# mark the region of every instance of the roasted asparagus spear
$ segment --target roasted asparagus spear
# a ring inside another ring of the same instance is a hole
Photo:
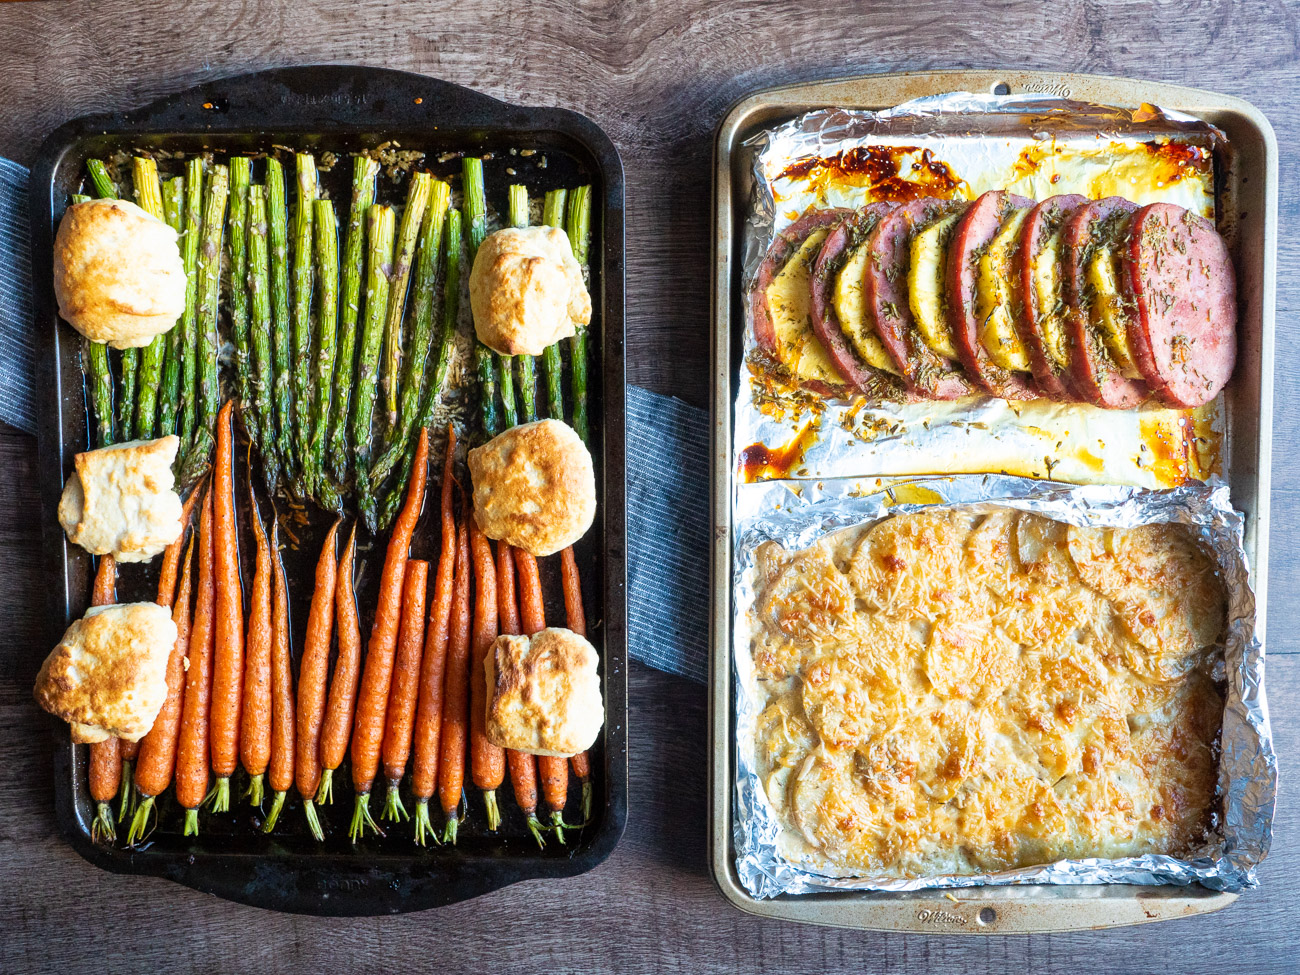
[[[352,388],[356,374],[356,351],[357,329],[361,300],[361,284],[365,268],[367,225],[367,213],[375,197],[375,184],[379,163],[366,155],[355,156],[350,212],[344,252],[341,284],[338,331],[328,443],[331,470],[337,483],[345,484],[349,470],[351,453],[348,441],[348,422],[352,412],[351,407]]]

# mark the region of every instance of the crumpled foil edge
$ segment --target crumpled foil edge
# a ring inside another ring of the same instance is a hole
[[[736,669],[736,806],[733,829],[739,879],[755,898],[821,891],[910,891],[926,889],[1039,884],[1097,884],[1186,885],[1197,883],[1214,890],[1234,891],[1257,886],[1255,868],[1267,855],[1271,842],[1278,776],[1264,687],[1265,650],[1255,631],[1255,601],[1243,539],[1243,516],[1232,508],[1227,487],[1220,485],[1183,487],[1157,492],[1130,486],[1076,486],[997,475],[962,475],[910,480],[941,497],[940,507],[1016,508],[1079,526],[1126,528],[1170,521],[1193,527],[1218,561],[1229,596],[1227,634],[1213,677],[1227,681],[1218,786],[1222,807],[1221,827],[1201,855],[1187,861],[1162,854],[1118,859],[1069,860],[988,874],[898,878],[854,877],[806,863],[790,862],[777,848],[782,826],[767,797],[754,760],[755,722],[763,703],[755,692],[750,648],[754,625],[750,611],[755,603],[755,549],[771,539],[791,549],[805,547],[826,534],[894,514],[930,509],[936,505],[895,504],[895,487],[876,490],[849,478],[816,486],[778,482],[737,487],[735,520],[733,665]]]

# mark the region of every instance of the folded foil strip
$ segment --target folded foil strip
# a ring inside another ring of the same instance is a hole
[[[1039,200],[1058,194],[1121,195],[1139,204],[1170,201],[1212,218],[1216,208],[1214,170],[1229,149],[1223,133],[1197,118],[1147,105],[1133,111],[1041,95],[997,95],[955,92],[919,99],[882,112],[820,109],[759,133],[744,144],[753,154],[754,189],[744,230],[743,294],[747,296],[774,237],[809,208],[858,207],[874,200],[933,194],[972,199],[989,189],[1005,189]],[[995,472],[1074,483],[1122,483],[1163,489],[1224,474],[1221,459],[1230,455],[1222,398],[1194,411],[1148,407],[1115,412],[1080,403],[1015,403],[980,395],[952,402],[897,403],[823,397],[773,375],[755,339],[748,298],[733,433],[733,459],[744,480]],[[885,147],[897,174],[884,178],[870,170],[835,168],[844,155]],[[746,464],[747,458],[781,455],[782,465]],[[1229,205],[1219,226],[1231,237]],[[931,172],[944,173],[938,186],[928,181]],[[1162,156],[1166,143],[1178,151]]]
[[[733,827],[739,879],[756,898],[821,891],[901,891],[993,885],[1126,883],[1185,885],[1195,883],[1223,891],[1256,886],[1255,868],[1269,851],[1278,775],[1264,690],[1264,649],[1255,632],[1255,603],[1243,541],[1243,517],[1231,507],[1227,487],[1191,486],[1155,492],[1130,486],[1076,486],[997,475],[963,475],[894,481],[845,479],[818,483],[788,481],[738,486],[734,497],[735,523],[733,663],[736,671],[736,809]],[[764,696],[756,681],[750,647],[755,633],[756,575],[755,550],[766,541],[777,541],[788,549],[804,548],[830,532],[933,506],[970,506],[977,512],[1005,506],[1080,526],[1125,528],[1172,521],[1193,527],[1217,560],[1229,594],[1227,634],[1212,676],[1226,682],[1218,787],[1222,805],[1221,827],[1194,860],[1155,855],[1111,860],[1070,860],[990,874],[895,879],[851,876],[807,862],[792,862],[777,849],[782,828],[758,774],[753,745]]]

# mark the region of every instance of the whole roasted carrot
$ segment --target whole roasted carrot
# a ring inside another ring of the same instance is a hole
[[[116,601],[116,563],[114,557],[109,553],[100,558],[92,587],[91,606],[113,605]]]
[[[264,775],[270,759],[272,730],[272,661],[273,641],[272,596],[272,558],[258,503],[250,481],[248,494],[256,548],[255,563],[251,602],[246,634],[240,733],[240,760],[250,779],[247,794],[251,805],[260,807],[262,803]]]
[[[520,621],[523,635],[531,636],[545,628],[544,602],[537,559],[532,555],[521,549],[513,549],[518,576]]]
[[[272,732],[270,762],[268,777],[274,796],[272,807],[263,826],[263,832],[268,833],[274,829],[289,788],[294,784],[295,740],[296,733],[291,662],[290,614],[287,584],[278,546],[278,522],[273,522],[270,549],[273,574],[272,643]],[[332,542],[331,538],[329,569],[333,569]]]
[[[540,847],[545,845],[542,832],[543,827],[537,816],[538,795],[536,758],[531,754],[508,749],[505,755],[516,803],[525,816],[527,825]],[[521,631],[513,547],[501,541],[498,548],[497,580],[500,634],[517,636]],[[484,691],[486,699],[486,674],[484,673]],[[486,700],[483,719],[486,724]]]
[[[407,497],[392,530],[380,579],[378,601],[367,650],[351,745],[351,768],[356,800],[349,833],[354,843],[368,829],[380,831],[368,809],[369,791],[377,775],[402,607],[402,592],[411,539],[421,511],[427,478],[428,446],[427,429],[421,429],[407,489]]]
[[[382,753],[383,768],[387,786],[385,806],[381,817],[395,822],[409,817],[400,800],[400,786],[410,754],[425,632],[425,618],[429,564],[421,560],[410,560],[407,564],[404,586],[401,624],[388,703]]]
[[[352,728],[360,671],[361,641],[359,618],[353,586],[353,565],[355,557],[356,524],[355,523],[337,569],[334,605],[338,649],[320,736],[318,753],[321,773],[316,802],[323,804],[332,802],[332,776],[345,756]]]
[[[171,609],[174,598],[179,565],[187,531],[199,492],[192,489],[183,506],[181,520],[181,534],[165,549],[161,562],[156,604]],[[118,813],[118,822],[134,814],[139,793],[133,772],[141,749],[141,742],[122,741],[120,751],[122,762],[122,785]],[[128,843],[132,843],[131,836],[135,831],[133,817],[128,832]],[[172,773],[170,768],[167,773],[169,780]]]
[[[436,838],[428,814],[428,801],[434,795],[437,785],[446,655],[449,633],[457,549],[453,497],[456,436],[453,428],[449,425],[440,501],[441,544],[433,598],[430,605],[420,677],[420,686],[413,740],[412,792],[416,799],[415,816],[415,841],[423,847],[426,835]]]
[[[92,841],[98,841],[102,839],[111,842],[116,840],[116,829],[111,805],[118,792],[121,778],[120,738],[110,737],[103,741],[93,743],[90,748],[89,761],[89,782],[91,798],[96,802],[96,814],[91,827]]]
[[[568,629],[581,636],[586,637],[585,611],[583,604],[579,572],[572,547],[568,547],[561,552],[561,564],[562,584]],[[590,761],[587,751],[570,757],[571,770],[579,779],[581,786],[583,824],[590,821],[592,811],[593,793],[590,772]]]
[[[228,400],[219,412],[216,427],[216,447],[212,475],[215,617],[210,736],[212,770],[217,776],[211,807],[215,813],[229,809],[229,778],[237,766],[244,664],[244,621],[241,590],[233,472],[233,451],[232,400]]]
[[[195,606],[190,634],[189,653],[175,770],[175,788],[177,801],[186,811],[183,834],[187,836],[198,834],[198,808],[206,796],[210,769],[208,739],[214,633],[215,596],[213,541],[213,491],[210,487],[202,504],[199,531],[198,571]]]
[[[326,695],[331,637],[333,627],[337,584],[336,540],[339,524],[337,520],[332,526],[323,544],[315,572],[315,587],[309,610],[302,655],[300,662],[296,716],[295,763],[295,783],[303,802],[308,825],[317,840],[325,839],[315,809],[315,796],[321,784],[320,738],[326,711]]]
[[[121,741],[115,737],[89,745],[89,775],[91,796],[96,803],[96,816],[92,826],[92,840],[103,838],[110,842],[117,838],[111,803],[118,794],[122,779]],[[116,600],[116,566],[114,557],[109,553],[100,558],[92,588],[91,606],[112,605]]]
[[[536,557],[521,549],[515,549],[515,558],[519,579],[521,621],[524,634],[531,636],[545,628],[544,601]],[[568,764],[566,759],[549,756],[537,756],[537,765],[543,796],[549,809],[557,840],[563,844],[563,810],[567,800],[568,778]]]
[[[192,570],[194,542],[191,538],[185,554],[184,566],[172,608],[172,618],[177,627],[177,638],[169,658],[166,674],[167,696],[150,732],[142,739],[134,772],[134,785],[141,799],[135,811],[128,833],[128,845],[134,845],[146,836],[149,817],[156,799],[171,783],[175,766],[185,683],[185,668],[189,645],[191,612]]]
[[[445,675],[438,771],[438,793],[446,821],[444,841],[455,844],[459,820],[459,810],[463,789],[468,729],[468,674],[471,643],[470,578],[470,551],[467,523],[474,516],[468,511],[457,530],[457,558]]]
[[[156,599],[158,605],[168,608],[172,608],[181,561],[181,556],[184,551],[188,562],[190,556],[184,543],[201,490],[196,487],[188,495],[183,505],[181,519],[182,530],[180,535],[163,553]]]
[[[498,586],[498,568],[494,564],[490,545],[471,517],[470,541],[475,573],[475,594],[470,674],[470,764],[472,781],[483,794],[489,830],[494,831],[500,826],[500,815],[495,793],[504,780],[505,759],[503,750],[489,741],[485,732],[486,686],[483,661],[498,633],[498,597],[503,588]],[[508,543],[500,542],[498,551],[508,564],[510,556]]]

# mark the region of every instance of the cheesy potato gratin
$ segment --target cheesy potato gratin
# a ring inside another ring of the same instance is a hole
[[[1125,530],[1079,528],[1006,508],[983,514],[947,509],[891,517],[867,527],[840,531],[797,553],[770,542],[759,549],[753,659],[766,704],[757,724],[757,763],[768,795],[783,824],[782,851],[839,872],[882,878],[984,873],[1068,859],[1192,854],[1215,820],[1218,737],[1224,701],[1207,671],[1226,622],[1226,596],[1214,561],[1182,525],[1154,525]]]

